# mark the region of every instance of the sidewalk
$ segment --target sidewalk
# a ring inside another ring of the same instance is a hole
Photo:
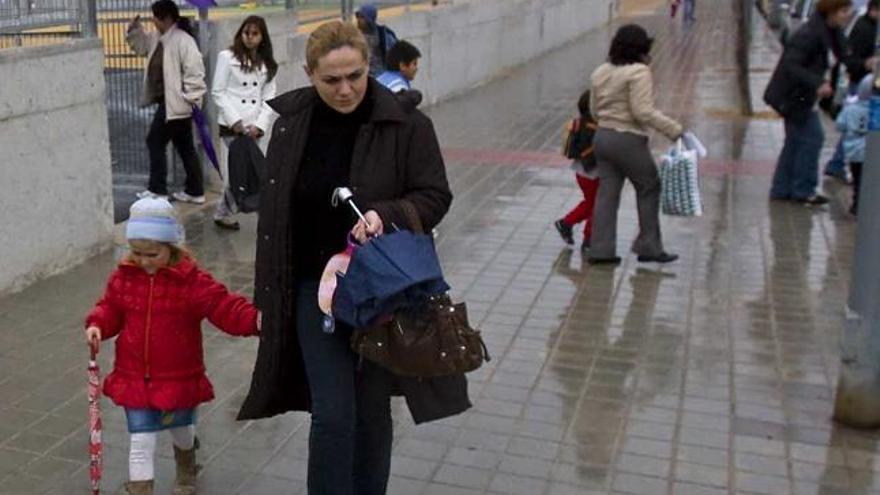
[[[401,401],[393,402],[396,432],[390,493],[403,495],[788,494],[880,494],[877,433],[838,428],[829,420],[838,367],[837,336],[842,324],[855,227],[837,196],[828,212],[766,201],[770,178],[782,138],[781,121],[765,114],[751,120],[737,116],[732,9],[726,0],[705,0],[697,4],[697,23],[690,28],[669,20],[667,12],[639,18],[657,38],[654,67],[659,105],[684,121],[706,141],[712,155],[701,164],[706,215],[698,219],[662,218],[667,250],[681,254],[681,261],[661,268],[640,264],[625,250],[637,231],[632,188],[625,189],[619,229],[621,267],[589,267],[578,251],[565,248],[551,224],[579,199],[571,172],[558,156],[559,133],[592,69],[604,59],[610,28],[596,31],[474,92],[429,109],[446,155],[455,201],[437,240],[447,278],[485,336],[494,360],[470,376],[474,409],[458,417],[416,428]],[[0,494],[88,494],[85,352],[80,321],[101,291],[115,254],[111,253],[0,301]],[[207,365],[219,399],[200,409],[200,494],[303,494],[309,421],[303,413],[247,424],[233,421],[249,382],[257,344],[207,330],[205,345]],[[207,214],[187,221],[187,236],[200,261],[233,289],[252,292],[255,217],[243,217],[240,233],[218,232]],[[122,410],[105,401],[105,489],[114,494],[127,476],[127,437]],[[169,439],[161,438],[158,494],[168,493],[173,472]],[[752,75],[757,83],[773,65],[771,40],[758,32],[755,51],[767,54]],[[106,345],[101,368],[109,371],[112,353]],[[669,143],[656,137],[658,152]]]

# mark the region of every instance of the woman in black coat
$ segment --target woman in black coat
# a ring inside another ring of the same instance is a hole
[[[458,414],[470,406],[463,375],[428,380],[402,379],[367,361],[360,362],[349,346],[350,329],[338,324],[333,334],[322,330],[323,315],[318,307],[317,292],[320,276],[329,258],[344,249],[349,232],[362,242],[394,226],[408,226],[401,199],[413,205],[426,231],[441,221],[452,200],[437,139],[430,120],[403,99],[397,97],[369,77],[369,48],[355,26],[336,21],[324,24],[311,34],[306,47],[307,73],[314,85],[281,95],[268,103],[279,115],[273,129],[267,155],[267,171],[261,191],[254,303],[263,311],[261,343],[249,393],[238,419],[262,418],[292,410],[311,410],[312,418],[309,448],[308,485],[310,494],[384,494],[391,464],[392,426],[389,399],[393,391],[403,392],[416,423]],[[370,225],[356,220],[346,205],[331,206],[333,190],[344,185],[351,188]]]
[[[791,200],[811,205],[820,205],[828,202],[827,198],[816,193],[818,182],[818,161],[824,138],[822,127],[815,106],[818,99],[833,95],[833,89],[827,77],[830,53],[839,60],[844,56],[845,42],[841,30],[851,17],[851,0],[819,0],[815,13],[806,24],[796,31],[785,46],[782,57],[773,74],[764,95],[765,101],[783,117],[785,125],[785,142],[777,163],[770,195],[773,200]]]

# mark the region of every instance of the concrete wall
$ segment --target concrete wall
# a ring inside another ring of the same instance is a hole
[[[60,45],[0,51],[0,166],[2,173],[0,184],[0,247],[3,258],[0,264],[0,293],[18,289],[35,280],[67,268],[109,246],[113,227],[111,169],[107,118],[104,101],[103,56],[99,40],[77,40]]]

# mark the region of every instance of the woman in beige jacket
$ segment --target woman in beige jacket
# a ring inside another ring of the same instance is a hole
[[[661,238],[659,220],[659,202],[660,184],[657,168],[648,145],[647,133],[652,127],[674,141],[682,135],[682,125],[654,108],[652,75],[649,66],[649,52],[653,41],[642,27],[630,23],[619,28],[612,41],[607,62],[598,67],[591,76],[592,93],[591,108],[599,127],[594,139],[594,153],[597,160],[600,185],[596,203],[589,264],[618,264],[622,259],[616,255],[616,238],[617,216],[624,179],[630,179],[636,191],[640,232],[632,247],[640,262],[674,262],[679,256],[664,252]]]
[[[192,105],[201,106],[203,97],[206,92],[205,70],[201,54],[192,35],[178,26],[181,19],[177,5],[171,0],[158,0],[151,5],[156,31],[146,32],[137,17],[129,26],[126,40],[136,54],[147,57],[144,75],[144,88],[140,106],[158,105],[147,138],[147,142],[150,158],[150,176],[148,189],[137,194],[139,198],[168,195],[166,179],[167,172],[166,147],[171,140],[181,158],[186,173],[185,190],[172,195],[176,200],[197,203],[205,203],[201,165],[193,143],[192,122]]]

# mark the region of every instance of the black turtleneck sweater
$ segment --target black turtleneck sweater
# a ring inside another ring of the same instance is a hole
[[[293,223],[296,227],[293,242],[293,257],[296,275],[300,279],[319,279],[327,262],[332,256],[345,249],[348,234],[357,219],[348,205],[340,204],[336,207],[332,207],[331,200],[334,189],[343,186],[350,187],[350,173],[353,151],[357,134],[362,125],[368,122],[372,111],[372,100],[369,92],[355,111],[349,114],[342,114],[332,109],[319,99],[313,110],[307,142],[297,175],[292,204]]]

